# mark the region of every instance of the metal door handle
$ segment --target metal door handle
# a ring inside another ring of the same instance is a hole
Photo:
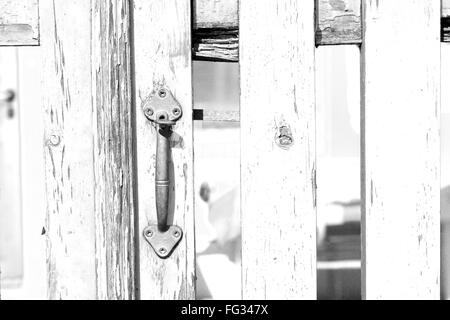
[[[183,235],[183,231],[180,227],[173,225],[169,225],[170,195],[171,182],[170,177],[171,147],[170,140],[172,133],[172,127],[182,116],[182,108],[168,89],[164,87],[160,87],[144,102],[143,107],[144,113],[147,119],[156,125],[157,129],[156,171],[155,180],[155,195],[156,199],[157,225],[149,225],[144,231],[144,237],[154,250],[159,257],[164,259],[170,256],[180,241]]]
[[[169,172],[170,150],[170,144],[171,128],[168,126],[159,126],[157,134],[157,143],[156,166],[156,179],[155,183],[156,197],[157,217],[158,221],[158,229],[161,231],[167,231],[169,208],[169,195],[170,181]]]

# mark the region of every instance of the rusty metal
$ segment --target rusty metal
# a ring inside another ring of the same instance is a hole
[[[170,176],[171,149],[170,140],[172,133],[172,126],[183,116],[182,108],[168,88],[162,87],[155,90],[151,97],[144,102],[143,107],[144,113],[148,120],[156,124],[157,128],[156,172],[155,181],[155,188],[157,219],[157,224],[148,226],[144,231],[144,237],[154,250],[159,257],[164,259],[169,257],[181,240],[183,235],[181,227],[169,225],[170,197],[170,189],[171,185]]]

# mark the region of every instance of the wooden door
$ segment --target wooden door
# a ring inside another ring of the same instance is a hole
[[[316,127],[315,46],[343,44],[361,45],[362,70],[361,89],[361,126],[363,294],[366,299],[404,298],[436,299],[439,295],[439,216],[440,42],[448,39],[448,1],[443,1],[443,24],[441,29],[441,3],[433,0],[388,1],[354,0],[336,1],[238,0],[207,1],[203,0],[92,0],[39,0],[39,21],[37,0],[27,0],[25,6],[18,8],[15,1],[0,0],[0,45],[40,45],[44,129],[43,149],[45,157],[46,222],[42,232],[47,242],[48,297],[52,299],[194,299],[196,295],[193,120],[213,120],[241,121],[242,299],[316,299],[316,226],[317,194]],[[169,224],[182,228],[182,240],[169,256],[162,259],[147,241],[146,227],[157,224],[156,195],[158,128],[149,118],[147,104],[162,88],[179,103],[183,114],[181,120],[171,125],[169,168]],[[238,114],[193,109],[192,76],[194,59],[240,63],[241,108]]]

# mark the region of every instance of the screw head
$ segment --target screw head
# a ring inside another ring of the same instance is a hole
[[[160,247],[159,252],[161,255],[166,255],[167,253],[167,249],[163,248],[161,248]]]
[[[152,230],[147,230],[145,234],[146,236],[146,237],[150,238],[153,237],[154,234]]]
[[[180,238],[181,235],[179,231],[175,231],[174,230],[173,235],[175,238]]]
[[[175,116],[179,116],[181,112],[182,111],[178,108],[174,108],[172,111],[173,115]]]
[[[166,90],[162,89],[160,90],[159,90],[158,94],[161,99],[165,99],[167,97],[167,93]]]
[[[145,112],[146,116],[151,117],[154,115],[154,110],[151,108],[147,108],[149,109],[145,109]]]

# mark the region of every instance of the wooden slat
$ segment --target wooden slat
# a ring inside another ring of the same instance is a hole
[[[129,0],[119,0],[107,1],[97,0],[92,2],[92,67],[93,115],[95,191],[96,257],[97,291],[97,298],[110,300],[135,298],[135,278],[134,205],[133,192],[134,188],[133,153],[132,145],[133,141],[132,120],[130,45],[129,29],[130,25]]]
[[[42,36],[41,60],[43,64],[42,74],[43,88],[42,93],[45,116],[45,156],[47,207],[47,221],[45,231],[47,239],[48,293],[50,299],[92,299],[96,298],[95,268],[94,181],[92,131],[90,41],[91,5],[89,1],[79,0],[56,1],[52,0],[40,0]]]
[[[363,207],[363,296],[367,299],[439,299],[440,169],[440,58],[440,2],[432,0],[410,0],[406,1],[370,0],[364,2],[363,15],[365,23],[365,32],[362,52],[363,66],[363,121],[362,125],[363,139],[362,149],[363,171],[362,189]]]
[[[23,0],[19,1],[15,0],[0,0],[0,46],[14,46],[35,45],[39,45],[39,19],[38,0]]]
[[[43,33],[41,55],[43,63],[43,104],[45,111],[45,143],[47,210],[47,221],[45,229],[48,247],[48,295],[52,299],[135,299],[135,261],[133,185],[134,181],[132,143],[131,77],[128,0],[86,2],[82,0],[69,0],[62,2],[50,0],[41,0],[42,28]]]
[[[239,0],[193,0],[194,12],[194,29],[233,29],[238,28],[239,22]]]
[[[241,46],[241,181],[243,299],[316,299],[316,183],[315,132],[315,80],[314,1],[262,0],[246,0],[241,2],[240,22]]]
[[[142,299],[195,299],[195,260],[193,186],[193,113],[191,41],[191,14],[190,1],[134,0],[134,45],[136,84],[136,107],[138,182],[140,270],[140,295]],[[142,110],[143,101],[149,96],[157,84],[164,84],[173,92],[183,109],[183,116],[174,129],[172,148],[174,186],[173,193],[174,223],[184,230],[183,239],[170,258],[163,260],[158,257],[142,235],[144,228],[157,222],[155,200],[155,173],[156,129],[145,117]]]
[[[319,45],[357,44],[361,43],[361,0],[331,1],[333,0],[318,0],[316,11],[318,11],[317,18],[318,19],[316,33],[316,44]]]

